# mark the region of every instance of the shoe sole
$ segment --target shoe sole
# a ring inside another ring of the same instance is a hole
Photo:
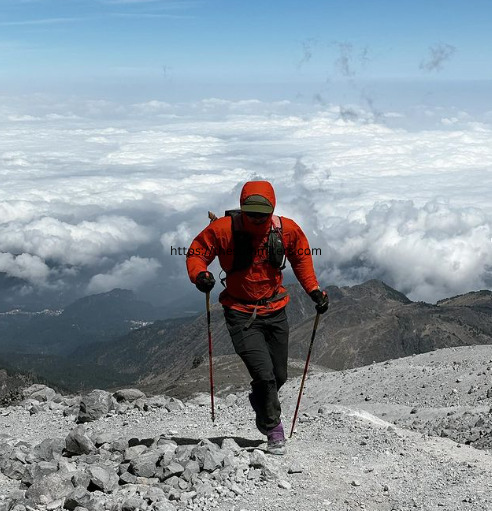
[[[279,448],[267,449],[267,453],[271,454],[272,455],[285,455],[286,453],[286,449],[284,446],[283,448]]]

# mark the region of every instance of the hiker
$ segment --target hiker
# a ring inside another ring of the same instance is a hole
[[[243,186],[240,197],[240,210],[232,210],[223,217],[214,219],[193,241],[187,253],[187,268],[190,279],[200,291],[206,293],[211,291],[215,284],[215,277],[206,269],[217,255],[224,274],[225,288],[218,298],[223,307],[226,323],[236,352],[244,362],[252,379],[251,384],[250,403],[256,414],[256,426],[268,439],[268,452],[275,454],[284,454],[286,450],[278,391],[287,379],[288,339],[289,329],[285,308],[290,299],[282,283],[282,270],[285,265],[285,258],[289,261],[299,282],[315,303],[316,310],[321,313],[327,312],[329,301],[326,292],[320,289],[314,270],[307,239],[300,227],[290,218],[273,216],[276,200],[272,185],[266,181],[250,181]]]

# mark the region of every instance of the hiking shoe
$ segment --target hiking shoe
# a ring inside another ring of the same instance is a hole
[[[268,442],[267,451],[269,454],[276,455],[285,455],[286,453],[286,445],[285,439],[284,441],[270,442],[271,441]]]
[[[248,395],[250,403],[256,415],[256,426],[259,431],[264,435],[267,435],[267,429],[260,424],[258,417],[257,411],[256,402],[253,396],[253,392]]]
[[[286,454],[286,442],[282,422],[280,422],[277,426],[271,429],[267,432],[268,442],[267,448],[267,452],[274,455],[282,455]]]

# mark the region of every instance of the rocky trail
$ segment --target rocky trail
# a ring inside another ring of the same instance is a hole
[[[18,405],[0,409],[0,510],[16,511],[69,509],[126,511],[187,509],[232,511],[319,510],[343,511],[364,509],[378,511],[437,510],[492,510],[492,460],[488,442],[492,428],[488,417],[492,399],[492,346],[478,346],[442,350],[341,372],[329,373],[313,372],[307,379],[298,424],[285,456],[265,455],[265,438],[255,429],[246,391],[218,397],[215,424],[210,420],[209,395],[201,393],[186,402],[163,396],[148,397],[132,390],[113,394],[97,390],[87,396],[61,396],[46,387],[36,386],[26,390],[26,399]],[[281,391],[285,429],[289,431],[300,381],[296,378],[289,381]]]

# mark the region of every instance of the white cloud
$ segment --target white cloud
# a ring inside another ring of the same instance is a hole
[[[150,280],[154,278],[158,269],[161,265],[157,260],[133,256],[129,259],[117,265],[109,272],[105,274],[97,274],[92,277],[87,287],[87,291],[89,294],[107,292],[115,288],[122,288],[136,290],[142,287]]]
[[[82,101],[71,98],[59,103],[46,96],[0,99],[0,178],[0,250],[14,258],[23,253],[49,265],[52,276],[80,289],[102,289],[117,281],[122,285],[124,268],[153,268],[153,282],[170,285],[164,266],[172,269],[173,276],[186,271],[183,258],[170,258],[170,246],[188,246],[193,236],[206,226],[208,209],[218,214],[237,205],[241,184],[258,176],[272,181],[278,196],[278,213],[294,218],[305,230],[312,244],[325,250],[314,262],[329,283],[342,284],[379,276],[417,298],[436,299],[454,293],[492,285],[489,274],[492,177],[492,118],[479,118],[461,110],[427,109],[426,129],[407,129],[408,115],[394,110],[381,118],[388,124],[374,122],[374,113],[360,108],[334,105],[321,108],[288,102],[234,101],[211,99],[188,104],[173,104],[156,101],[127,105],[104,101]],[[66,269],[74,264],[84,270],[68,278]]]
[[[0,252],[0,273],[4,273],[10,277],[13,277],[27,282],[33,285],[42,287],[46,284],[49,277],[50,271],[48,267],[40,257],[25,253],[15,256],[9,253]]]
[[[84,221],[77,224],[71,224],[54,218],[46,217],[23,224],[16,222],[11,222],[0,227],[0,250],[14,253],[23,252],[35,255],[45,260],[51,260],[62,265],[98,265],[104,257],[136,249],[141,245],[152,241],[149,229],[139,225],[129,218],[104,216],[99,218],[95,221]]]
[[[397,201],[376,204],[370,211],[360,211],[343,220],[337,219],[323,232],[322,240],[328,253],[326,274],[333,271],[344,280],[343,269],[347,268],[349,272],[344,276],[354,279],[376,276],[383,278],[397,288],[411,295],[413,299],[435,300],[436,296],[450,296],[471,289],[489,288],[492,283],[492,220],[480,210],[475,208],[453,208],[444,201],[436,200],[417,208],[412,201]]]

